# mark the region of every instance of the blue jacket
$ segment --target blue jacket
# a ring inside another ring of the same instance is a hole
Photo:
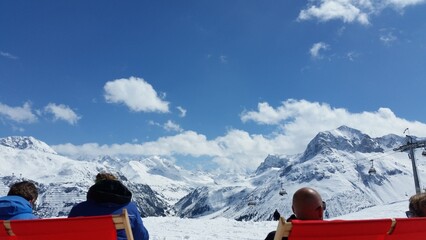
[[[118,181],[109,180],[105,180],[92,186],[87,195],[87,201],[82,202],[74,206],[67,217],[89,216],[110,215],[121,214],[123,209],[126,208],[128,213],[134,239],[137,240],[149,240],[149,235],[147,230],[143,224],[140,213],[134,202],[130,201],[131,197],[130,191]],[[126,240],[125,231],[120,229],[117,233],[118,240]]]
[[[35,219],[39,218],[37,217],[33,214],[33,210],[30,202],[23,198],[24,197],[16,196],[6,196],[0,198],[0,220],[14,220],[31,219]]]

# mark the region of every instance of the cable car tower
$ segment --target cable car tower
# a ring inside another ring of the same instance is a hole
[[[403,152],[408,151],[408,155],[411,160],[412,164],[414,180],[415,184],[416,194],[420,193],[421,191],[420,186],[415,158],[414,150],[417,148],[426,148],[426,140],[424,140],[418,141],[413,138],[413,136],[407,135],[406,136],[407,141],[406,144],[393,149],[395,151]],[[426,154],[425,150],[423,150],[422,155],[425,156]],[[408,130],[408,127],[404,132]]]

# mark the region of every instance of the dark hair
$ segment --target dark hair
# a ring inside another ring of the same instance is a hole
[[[114,175],[111,173],[101,172],[103,173],[98,173],[96,176],[95,183],[97,183],[104,180],[118,180],[118,178]]]
[[[36,200],[38,196],[38,191],[34,183],[33,183],[29,181],[24,181],[15,183],[11,186],[7,195],[10,196],[19,196],[24,198],[29,201],[36,201]]]
[[[426,193],[420,193],[410,197],[409,202],[409,208],[412,213],[417,217],[426,217]]]

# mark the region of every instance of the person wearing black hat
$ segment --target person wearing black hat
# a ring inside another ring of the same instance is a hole
[[[92,216],[121,214],[124,207],[126,208],[128,213],[132,230],[134,240],[149,240],[149,235],[147,229],[144,227],[139,210],[137,208],[135,203],[131,201],[132,197],[132,193],[113,175],[109,173],[99,173],[96,177],[96,183],[90,187],[87,196],[87,200],[76,205],[72,208],[68,216],[69,217]],[[117,235],[118,239],[123,240],[127,239],[124,230],[118,230]]]

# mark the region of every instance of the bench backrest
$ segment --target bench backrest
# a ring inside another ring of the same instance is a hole
[[[287,222],[282,217],[279,221],[276,234],[274,240],[280,240],[284,237],[288,237],[289,240],[350,240],[354,239],[361,240],[426,240],[426,218],[416,218],[404,219],[400,218],[394,219],[381,219],[359,220],[341,220],[319,221],[308,221],[294,220],[291,222]]]
[[[117,240],[117,230],[124,229],[128,240],[133,240],[133,238],[127,213],[125,208],[122,215],[113,215],[89,217],[61,218],[51,219],[21,220],[10,220],[0,221],[0,240],[62,240],[87,240],[92,239],[113,240]]]

